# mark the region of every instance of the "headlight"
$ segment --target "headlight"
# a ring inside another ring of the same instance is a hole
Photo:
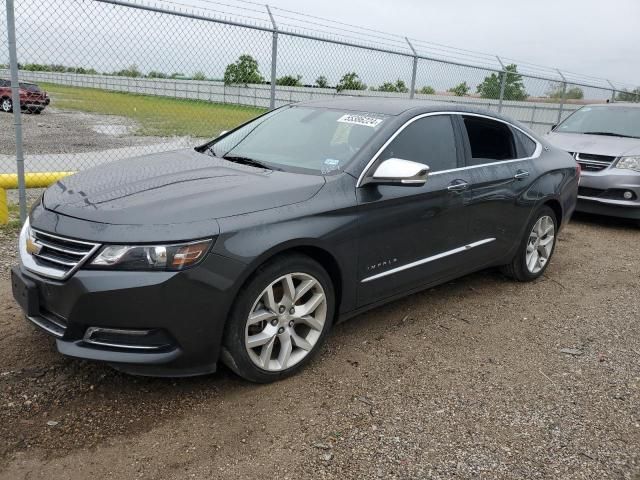
[[[103,247],[91,263],[91,267],[96,268],[126,270],[154,270],[177,271],[196,265],[205,257],[212,243],[211,239],[201,241],[167,245],[108,245]]]
[[[640,172],[640,156],[629,156],[627,157],[621,157],[617,162],[615,166],[617,168],[624,169],[628,169]]]

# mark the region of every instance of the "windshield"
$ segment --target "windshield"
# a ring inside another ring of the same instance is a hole
[[[558,126],[554,131],[561,133],[574,133],[608,135],[631,137],[640,138],[640,108],[636,107],[610,106],[597,106],[595,107],[584,107],[574,113]]]
[[[350,112],[330,109],[306,107],[286,107],[269,113],[263,116],[214,142],[208,150],[216,156],[239,161],[251,161],[262,164],[269,168],[320,174],[327,174],[342,170],[362,147],[380,128],[387,116],[378,114]]]

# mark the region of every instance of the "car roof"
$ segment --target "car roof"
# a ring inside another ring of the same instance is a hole
[[[489,116],[507,121],[511,123],[519,123],[514,120],[492,111],[451,102],[438,102],[425,100],[394,98],[338,96],[330,98],[300,102],[295,104],[297,106],[304,106],[335,109],[395,116],[411,111],[416,114],[445,111],[450,112],[475,113]]]

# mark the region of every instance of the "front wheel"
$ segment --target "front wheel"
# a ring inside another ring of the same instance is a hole
[[[557,220],[554,212],[549,206],[543,206],[536,213],[527,226],[524,237],[512,261],[508,264],[502,267],[502,271],[508,276],[522,282],[531,281],[541,277],[548,266],[555,249],[557,226]]]
[[[8,112],[12,112],[13,108],[12,100],[9,98],[3,98],[0,102],[0,109],[5,112],[10,113]]]
[[[260,268],[238,295],[225,330],[223,361],[231,369],[240,376],[250,381],[264,383],[275,381],[295,373],[316,354],[331,326],[335,307],[335,295],[331,279],[321,265],[305,255],[295,254],[277,257]]]

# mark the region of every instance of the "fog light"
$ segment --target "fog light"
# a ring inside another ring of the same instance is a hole
[[[624,199],[629,200],[631,200],[634,196],[633,192],[629,191],[625,191],[623,194]]]

